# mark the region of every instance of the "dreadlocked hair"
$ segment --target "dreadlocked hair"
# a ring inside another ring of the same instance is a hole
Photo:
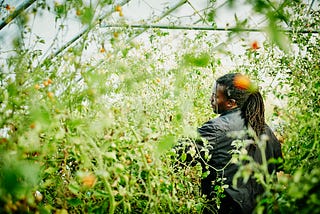
[[[248,98],[244,104],[241,108],[242,115],[245,120],[245,124],[248,128],[250,126],[255,132],[257,136],[261,136],[263,134],[265,123],[265,118],[264,113],[265,111],[264,104],[262,96],[260,92],[255,92],[251,94],[250,94]]]
[[[259,91],[254,91],[254,92],[247,90],[242,89],[235,86],[234,81],[235,77],[243,74],[237,73],[230,73],[221,77],[217,80],[217,84],[225,86],[225,95],[227,99],[234,99],[241,110],[241,114],[244,119],[246,127],[251,127],[255,132],[258,137],[263,134],[265,123],[264,108],[264,104],[262,96]]]

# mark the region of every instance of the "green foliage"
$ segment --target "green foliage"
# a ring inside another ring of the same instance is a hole
[[[92,20],[94,15],[93,8],[89,7],[85,7],[83,10],[83,12],[81,16],[81,22],[84,24],[90,24]]]
[[[2,150],[1,154],[0,167],[1,170],[0,175],[0,202],[1,206],[0,211],[3,213],[12,212],[25,212],[28,210],[32,210],[36,209],[35,198],[34,200],[33,192],[35,191],[34,187],[39,183],[39,179],[40,165],[31,160],[24,160],[22,154],[20,158],[19,155],[12,151],[11,154],[5,154]]]
[[[319,29],[319,19],[318,15],[319,11],[314,11],[310,12],[311,19],[307,18],[306,11],[309,9],[304,5],[296,3],[292,3],[292,8],[296,15],[290,16],[290,23],[297,29],[287,35],[293,48],[289,52],[277,54],[274,50],[275,46],[269,46],[265,53],[253,53],[249,50],[247,54],[250,66],[241,66],[240,69],[244,69],[251,75],[255,74],[260,77],[262,74],[276,82],[276,90],[273,88],[270,92],[287,104],[282,108],[275,108],[275,115],[280,122],[278,132],[283,142],[282,146],[284,158],[284,174],[280,173],[278,176],[278,182],[271,181],[266,183],[267,190],[260,200],[260,204],[257,208],[257,212],[278,213],[292,213],[296,212],[303,213],[318,212],[319,205],[316,201],[319,193],[319,183],[317,178],[319,173],[319,156],[320,152],[319,143],[319,89],[319,47],[319,37],[317,34],[305,33],[300,33],[297,31],[305,29],[307,19],[309,25]]]
[[[77,56],[82,54],[73,52],[83,50],[74,48],[72,52],[67,52],[50,65],[50,72],[43,72],[42,68],[29,72],[23,72],[23,76],[16,76],[12,82],[7,82],[1,87],[4,106],[1,110],[2,127],[9,129],[0,146],[6,153],[18,152],[40,164],[39,175],[31,174],[41,181],[29,182],[27,197],[33,200],[27,204],[33,210],[50,212],[88,213],[151,212],[160,213],[164,212],[197,213],[202,209],[204,200],[199,193],[199,188],[194,185],[199,182],[199,168],[195,172],[191,169],[187,176],[182,170],[174,174],[172,160],[162,159],[175,143],[177,136],[190,132],[191,128],[189,124],[196,116],[192,111],[194,107],[199,108],[204,100],[200,99],[193,105],[193,99],[199,91],[207,91],[202,77],[206,75],[210,76],[212,71],[198,70],[198,74],[193,72],[193,67],[181,65],[171,70],[157,69],[154,59],[158,52],[148,51],[150,59],[138,58],[129,51],[126,56],[119,56],[117,51],[112,52],[107,64],[97,66],[79,62]],[[17,209],[12,206],[10,199],[2,201],[8,212],[13,212]],[[13,173],[5,168],[0,168],[4,178],[9,178]],[[42,196],[41,201],[33,197],[37,190]],[[13,188],[23,191],[22,187],[13,183]],[[196,78],[200,80],[195,85],[191,82]],[[11,64],[13,69],[20,64]],[[2,191],[7,191],[2,184]],[[11,191],[12,196],[17,195]],[[31,166],[27,168],[31,172]]]
[[[207,66],[210,60],[210,55],[206,53],[202,53],[198,56],[194,56],[193,54],[185,54],[184,57],[185,63],[192,66],[205,67]]]
[[[105,6],[115,6],[113,1],[102,1],[97,5],[89,5],[81,1],[66,1],[54,4],[52,8],[43,1],[38,1],[33,13],[39,13],[43,10],[54,10],[57,23],[62,23],[71,10],[83,25],[91,25],[90,31],[75,45],[59,55],[40,62],[40,51],[31,49],[32,45],[47,43],[38,36],[31,46],[25,46],[23,30],[29,31],[28,18],[24,13],[20,18],[21,34],[14,39],[14,54],[6,55],[5,65],[1,65],[0,88],[0,134],[0,212],[9,213],[147,213],[201,213],[204,207],[219,203],[220,198],[224,197],[224,186],[215,186],[215,197],[212,202],[200,195],[199,184],[201,178],[208,176],[208,171],[203,172],[199,165],[185,165],[187,154],[182,155],[180,160],[170,149],[180,137],[195,137],[195,128],[213,116],[208,101],[211,90],[213,75],[220,70],[221,63],[214,48],[219,41],[205,32],[196,33],[194,38],[186,38],[178,44],[179,52],[162,52],[162,45],[172,33],[159,30],[150,33],[150,45],[137,44],[132,38],[137,32],[127,28],[111,35],[93,27]],[[319,29],[319,11],[305,12],[307,8],[295,1],[291,3],[287,1],[280,5],[276,14],[271,12],[273,8],[269,1],[246,1],[253,5],[254,10],[268,18],[271,43],[265,41],[264,50],[249,50],[241,57],[243,64],[235,69],[246,72],[258,80],[262,76],[275,79],[278,83],[274,88],[263,90],[267,94],[271,93],[287,102],[286,107],[275,112],[283,121],[281,133],[284,138],[283,149],[285,158],[284,167],[285,174],[274,183],[274,175],[268,175],[264,165],[258,166],[251,162],[239,171],[239,177],[248,178],[254,170],[254,176],[267,188],[257,207],[258,214],[264,211],[270,213],[319,212],[319,86],[319,36],[311,33],[301,34],[298,30],[309,29]],[[86,59],[85,51],[90,43],[101,44],[93,58]],[[285,35],[278,26],[278,20],[284,20],[291,24],[293,31]],[[210,22],[214,22],[215,11],[211,8],[206,18]],[[238,27],[246,25],[248,20],[237,20]],[[287,41],[297,47],[291,49],[286,46]],[[110,48],[103,46],[110,40]],[[237,158],[249,158],[244,155]],[[228,1],[232,6],[235,1]],[[168,63],[173,63],[169,70]]]

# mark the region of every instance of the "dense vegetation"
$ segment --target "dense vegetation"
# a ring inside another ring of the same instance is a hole
[[[105,32],[95,25],[98,13],[89,6],[71,1],[62,4],[48,5],[40,0],[32,13],[39,13],[43,10],[55,10],[57,23],[62,23],[69,11],[74,11],[85,26],[89,26],[83,37],[74,45],[54,56],[41,61],[39,51],[25,45],[25,33],[29,28],[27,11],[15,19],[21,31],[13,41],[14,54],[6,54],[0,72],[1,131],[0,148],[0,212],[60,213],[200,213],[206,203],[219,203],[219,199],[223,194],[223,186],[216,186],[216,201],[208,202],[199,193],[199,182],[203,174],[200,166],[185,165],[184,158],[179,159],[171,149],[181,137],[194,137],[198,126],[214,116],[208,102],[214,78],[222,74],[220,52],[214,48],[218,43],[213,34],[205,31],[195,33],[191,37],[187,32],[176,46],[167,42],[177,35],[169,30],[148,30],[148,44],[134,41],[132,37],[142,32],[126,28],[115,29]],[[264,1],[246,1],[253,5],[255,11],[269,19],[269,40],[261,44],[252,44],[241,56],[227,51],[222,53],[242,63],[232,69],[248,74],[262,85],[272,85],[261,89],[267,97],[273,96],[284,105],[274,107],[268,117],[268,123],[277,124],[276,130],[283,146],[284,162],[284,173],[278,175],[278,181],[274,182],[274,177],[257,168],[249,171],[263,182],[267,192],[259,199],[257,212],[280,213],[320,213],[320,168],[319,145],[320,37],[314,30],[319,30],[320,18],[319,10],[306,12],[308,8],[299,1],[285,1],[276,12]],[[103,44],[106,40],[111,44],[106,47],[99,45],[93,57],[85,57],[90,43]],[[121,7],[110,1],[101,1],[95,8],[111,5],[121,17]],[[285,32],[276,27],[279,21],[285,21],[293,30]],[[206,14],[207,22],[214,24],[214,10]],[[246,37],[246,32],[234,31],[228,36]],[[239,176],[247,176],[251,163],[239,172]],[[33,44],[44,42],[42,38],[38,38]],[[236,158],[245,158],[244,154]],[[179,51],[173,51],[177,46]]]

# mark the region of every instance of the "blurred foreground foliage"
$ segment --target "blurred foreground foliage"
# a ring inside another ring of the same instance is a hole
[[[214,76],[220,75],[218,69],[221,63],[213,49],[217,41],[205,32],[198,33],[195,39],[186,37],[181,43],[179,53],[163,52],[159,44],[161,39],[169,37],[169,33],[160,33],[156,30],[150,32],[151,48],[120,39],[118,32],[112,32],[112,48],[107,50],[102,46],[96,56],[85,62],[83,53],[91,39],[98,43],[104,40],[91,35],[102,33],[94,29],[77,44],[53,59],[47,60],[42,64],[34,66],[34,62],[38,62],[38,51],[26,48],[20,36],[15,41],[15,53],[7,58],[6,65],[1,67],[1,89],[0,190],[0,213],[147,213],[200,213],[208,201],[200,195],[199,182],[203,174],[200,166],[185,165],[183,158],[179,160],[171,149],[181,136],[195,137],[195,128],[213,116],[208,101]],[[274,108],[274,116],[277,120],[279,137],[283,139],[284,165],[284,174],[278,174],[278,182],[273,182],[273,175],[263,175],[267,178],[265,195],[260,196],[257,213],[288,213],[297,212],[302,213],[319,212],[319,153],[319,55],[319,35],[312,33],[301,34],[298,30],[319,29],[319,11],[304,12],[309,8],[297,1],[287,2],[281,9],[293,31],[286,35],[288,40],[282,40],[285,35],[279,34],[278,28],[271,28],[271,42],[265,42],[263,50],[256,48],[248,49],[244,55],[238,56],[244,63],[235,69],[259,78],[270,78],[277,83],[267,92],[286,103],[285,107]],[[54,4],[57,20],[66,16],[70,8],[75,9],[83,24],[91,24],[95,22],[94,9],[69,0],[65,5]],[[264,1],[253,1],[256,10],[270,17],[270,27],[278,20],[261,6]],[[279,46],[280,41],[289,41],[293,50],[287,50],[287,45]],[[217,187],[217,199],[223,195],[223,187]],[[132,32],[120,32],[122,37],[129,36]],[[110,5],[110,1],[102,1],[104,5]],[[168,69],[166,63],[172,63],[172,68]],[[215,13],[210,13],[211,20]]]

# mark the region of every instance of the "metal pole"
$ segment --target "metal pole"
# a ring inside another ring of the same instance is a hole
[[[114,24],[110,24],[108,25],[101,25],[102,28],[132,28],[153,29],[160,29],[181,30],[195,30],[212,31],[216,31],[237,32],[263,32],[266,31],[262,28],[236,28],[238,27],[232,28],[219,28],[208,26],[184,26],[164,25],[124,25]],[[299,30],[301,31],[296,31],[299,33],[320,33],[320,30]],[[293,32],[294,30],[290,28],[285,28],[287,29],[282,29],[283,32]]]
[[[14,19],[19,15],[27,8],[35,2],[37,0],[27,0],[29,1],[24,1],[23,4],[22,4],[15,9],[11,14],[0,23],[0,30],[1,30]]]
[[[50,60],[54,58],[56,56],[60,54],[60,53],[71,45],[84,35],[85,33],[89,32],[92,28],[93,26],[89,27],[88,27],[85,29],[79,34],[72,39],[64,45],[57,51],[49,56],[44,60],[42,61]],[[186,3],[187,0],[181,0],[181,1],[169,9],[161,15],[158,19],[159,20],[160,20],[165,17],[173,11],[177,9],[179,7]],[[144,29],[141,31],[136,35],[128,39],[130,40],[127,41],[130,41],[140,35],[148,29]],[[103,19],[112,13],[114,11],[112,11],[108,13],[103,17],[100,19]],[[126,0],[126,1],[121,3],[120,5],[123,5],[129,2],[131,0]],[[120,25],[119,26],[120,28]]]
[[[79,39],[85,34],[88,33],[96,24],[100,24],[98,23],[97,23],[94,25],[90,25],[88,26],[77,35],[65,44],[55,52],[51,54],[49,54],[51,55],[47,57],[42,61],[50,60],[61,53],[61,52],[67,48]],[[105,16],[100,17],[100,20],[102,20],[114,12],[115,11],[109,11],[109,12],[104,15]],[[127,4],[127,3],[132,0],[126,0],[122,2],[118,5],[124,6],[123,5]]]

